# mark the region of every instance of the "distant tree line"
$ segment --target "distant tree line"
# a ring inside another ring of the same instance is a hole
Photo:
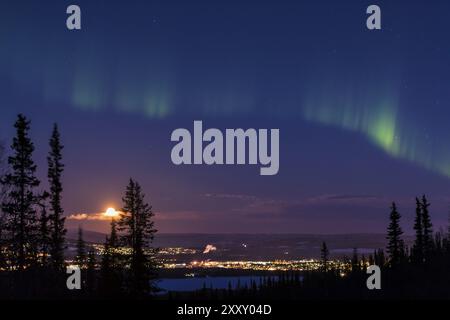
[[[10,153],[0,142],[0,298],[107,298],[122,297],[147,298],[157,289],[155,283],[156,249],[151,246],[155,232],[152,207],[146,202],[141,186],[131,178],[123,196],[123,206],[119,218],[111,220],[111,230],[105,241],[101,255],[84,241],[82,228],[79,229],[74,262],[82,269],[82,290],[69,291],[66,287],[67,276],[65,269],[68,263],[64,255],[67,245],[64,212],[62,204],[63,187],[62,176],[64,169],[62,153],[63,149],[58,126],[54,125],[49,142],[47,161],[48,190],[42,189],[37,174],[37,167],[33,160],[34,145],[29,134],[30,122],[24,115],[18,115],[15,125],[16,133],[12,141]],[[324,241],[320,247],[321,265],[320,270],[300,272],[285,272],[243,285],[223,290],[206,288],[190,293],[168,293],[168,299],[186,298],[191,299],[331,299],[356,298],[360,299],[433,298],[450,298],[450,230],[434,232],[432,223],[429,202],[425,195],[416,199],[414,227],[415,239],[410,249],[405,243],[401,226],[401,215],[395,203],[391,204],[387,232],[387,245],[385,249],[380,248],[366,258],[355,249],[351,258],[344,258],[345,264],[334,264],[330,258],[330,250]],[[381,268],[382,290],[368,290],[366,286],[367,266],[374,264]]]
[[[387,232],[387,243],[386,250],[378,249],[367,257],[359,255],[356,248],[351,258],[343,257],[340,264],[330,264],[328,245],[324,241],[320,249],[321,265],[320,270],[300,272],[298,271],[282,272],[270,277],[265,277],[258,283],[253,281],[248,285],[238,286],[232,290],[221,290],[204,288],[189,295],[181,293],[169,293],[169,299],[190,298],[202,300],[214,298],[225,299],[246,299],[250,300],[261,299],[277,300],[298,299],[450,299],[450,223],[447,230],[434,232],[430,215],[430,204],[425,195],[420,198],[416,198],[415,223],[414,222],[415,238],[412,247],[408,249],[402,237],[403,233],[400,223],[401,216],[395,203],[391,204]],[[381,270],[381,290],[368,290],[366,283],[369,276],[366,271],[369,265],[378,265]]]
[[[77,254],[73,262],[81,267],[83,283],[82,290],[69,291],[66,286],[66,268],[65,251],[67,247],[65,221],[62,199],[63,192],[62,175],[64,171],[62,152],[64,148],[61,141],[58,125],[54,125],[49,142],[49,150],[47,158],[47,167],[48,190],[41,189],[41,182],[37,176],[37,167],[33,159],[34,145],[30,137],[30,121],[20,113],[14,125],[16,133],[11,143],[11,150],[8,154],[4,145],[0,142],[0,298],[105,297],[116,295],[135,297],[148,297],[155,289],[153,282],[155,262],[155,251],[150,247],[155,233],[152,209],[145,201],[140,185],[133,180],[129,181],[123,200],[124,206],[117,222],[118,226],[116,231],[116,221],[112,221],[111,234],[106,240],[100,264],[95,260],[97,255],[93,248],[84,242],[82,228],[78,229]]]

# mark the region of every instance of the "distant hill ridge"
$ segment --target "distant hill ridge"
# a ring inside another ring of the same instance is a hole
[[[218,249],[217,251],[210,255],[210,258],[215,258],[236,257],[243,256],[255,258],[262,258],[293,259],[301,257],[318,257],[320,253],[320,245],[324,240],[327,244],[332,256],[352,256],[353,248],[357,248],[360,254],[370,254],[376,249],[380,248],[384,249],[386,245],[386,234],[336,234],[332,235],[310,234],[197,234],[187,234],[161,233],[156,235],[154,246],[159,247],[180,247],[197,249],[202,251],[209,243]],[[104,243],[106,234],[93,231],[87,230],[83,232],[85,241],[93,243]],[[77,229],[68,230],[67,238],[70,242],[77,239]],[[407,245],[411,246],[413,240],[413,236],[405,236],[404,238]]]

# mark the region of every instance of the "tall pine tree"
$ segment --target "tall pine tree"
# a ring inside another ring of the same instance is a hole
[[[450,258],[450,211],[448,214],[447,228],[446,237],[445,246],[446,252],[449,258]]]
[[[44,193],[42,201],[41,199],[40,207],[39,228],[40,228],[39,237],[39,241],[40,261],[42,266],[46,267],[48,263],[49,252],[50,240],[49,219],[47,213],[47,206],[44,200],[48,197],[48,193]]]
[[[390,223],[388,227],[387,234],[388,243],[387,250],[390,259],[389,261],[391,265],[396,265],[401,262],[404,255],[404,243],[401,237],[403,232],[400,226],[400,220],[401,216],[397,210],[395,203],[393,201],[391,208],[390,219]]]
[[[327,272],[328,268],[329,254],[329,250],[327,246],[326,242],[323,242],[321,248],[321,252],[322,270],[325,272]]]
[[[118,225],[118,229],[121,235],[121,243],[131,249],[131,255],[129,255],[127,263],[130,267],[130,272],[128,282],[129,293],[134,296],[143,296],[149,293],[152,288],[150,281],[154,274],[154,258],[155,250],[149,246],[153,240],[156,230],[154,229],[153,214],[151,206],[145,202],[144,195],[139,184],[131,179],[130,180],[123,198],[123,208]]]
[[[7,269],[7,257],[5,247],[6,234],[5,225],[5,216],[3,212],[1,204],[5,196],[5,190],[2,184],[0,184],[0,269]],[[4,146],[2,141],[0,141],[0,182],[1,182],[5,173],[4,160]]]
[[[353,253],[351,261],[351,269],[352,273],[355,273],[360,271],[360,263],[359,259],[358,252],[357,248],[354,248],[353,251]]]
[[[118,272],[119,273],[121,272],[122,264],[122,258],[123,258],[120,252],[120,245],[119,240],[120,242],[117,232],[117,223],[115,219],[116,218],[112,218],[110,223],[111,229],[109,237],[107,238],[108,256],[109,254],[110,264],[111,268]]]
[[[449,240],[450,242],[450,212],[448,213],[447,228],[447,237]]]
[[[62,193],[63,189],[61,179],[64,168],[62,161],[62,153],[63,147],[60,141],[60,136],[57,125],[55,123],[50,141],[50,151],[47,158],[48,166],[48,178],[50,189],[50,213],[49,217],[50,233],[50,252],[52,265],[55,269],[60,270],[64,267],[64,260],[65,238],[66,230],[64,226],[65,220],[63,216],[64,212],[61,203]]]
[[[2,208],[5,214],[5,229],[8,235],[8,242],[9,246],[8,251],[13,265],[19,270],[23,270],[37,262],[37,256],[39,244],[39,226],[37,212],[37,206],[40,198],[35,189],[41,184],[36,175],[36,166],[32,158],[34,150],[34,146],[29,136],[30,122],[20,113],[14,126],[16,130],[16,135],[11,146],[13,153],[8,159],[10,170],[2,179],[2,184],[7,190],[6,195],[2,202]]]
[[[415,239],[412,251],[413,259],[415,262],[422,263],[424,255],[423,250],[424,245],[423,244],[423,225],[422,208],[422,204],[420,200],[416,196],[416,211],[414,227],[415,233]]]
[[[95,292],[96,288],[96,257],[94,249],[90,249],[88,252],[87,257],[87,262],[86,281],[87,293],[91,295]]]
[[[425,196],[426,195],[423,195],[422,200],[422,216],[423,238],[423,250],[424,258],[428,260],[431,256],[433,249],[433,235],[432,224],[430,216],[429,209],[430,204],[427,200]]]
[[[5,149],[4,145],[2,141],[0,141],[0,183],[4,177],[4,175],[6,174],[5,157]],[[6,191],[4,186],[2,185],[4,184],[0,184],[0,204],[1,204],[4,197],[5,197]],[[0,214],[2,213],[2,209],[0,205]]]
[[[101,264],[100,277],[100,294],[104,297],[114,298],[119,296],[122,288],[122,270],[123,272],[119,243],[116,227],[116,222],[113,217],[111,224],[111,231],[109,237],[106,238]]]
[[[76,245],[76,250],[75,263],[81,268],[85,268],[86,266],[86,244],[83,238],[83,230],[81,226],[78,229],[78,237]]]

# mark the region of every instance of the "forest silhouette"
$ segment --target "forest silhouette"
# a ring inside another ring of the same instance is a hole
[[[387,248],[380,248],[366,257],[355,249],[352,257],[343,257],[344,264],[330,264],[330,253],[327,243],[323,242],[320,250],[321,268],[313,271],[301,271],[277,272],[272,276],[262,277],[260,281],[225,289],[204,288],[193,292],[171,292],[157,295],[157,249],[152,244],[156,232],[152,207],[146,201],[142,188],[136,180],[130,178],[123,194],[123,205],[118,219],[111,219],[110,233],[105,240],[102,252],[98,254],[83,238],[83,229],[79,227],[75,258],[72,263],[80,268],[82,283],[81,290],[67,290],[66,281],[68,276],[66,272],[67,262],[65,255],[67,244],[64,211],[62,206],[63,188],[62,178],[64,173],[63,147],[58,126],[55,124],[50,136],[47,163],[48,190],[42,190],[40,181],[37,176],[37,167],[33,159],[34,145],[30,137],[30,121],[20,113],[14,125],[15,133],[8,153],[4,144],[0,146],[0,299],[99,299],[118,298],[145,299],[197,299],[201,300],[222,299],[271,299],[275,300],[298,299],[450,299],[450,225],[447,231],[434,232],[430,212],[430,203],[425,195],[416,198],[416,206],[414,226],[415,239],[411,248],[405,245],[401,223],[401,214],[395,203],[391,204],[386,236]],[[369,290],[366,285],[367,267],[375,264],[381,268],[381,290]]]

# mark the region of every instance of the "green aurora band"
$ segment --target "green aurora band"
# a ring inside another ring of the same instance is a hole
[[[302,116],[307,121],[324,125],[341,128],[348,131],[360,133],[367,137],[369,141],[394,158],[404,159],[450,178],[450,153],[444,145],[438,144],[416,123],[407,120],[405,116],[400,116],[399,99],[387,90],[378,91],[377,94],[363,94],[366,90],[352,86],[351,90],[334,87],[331,91],[329,87],[316,94],[307,96],[302,109]]]

